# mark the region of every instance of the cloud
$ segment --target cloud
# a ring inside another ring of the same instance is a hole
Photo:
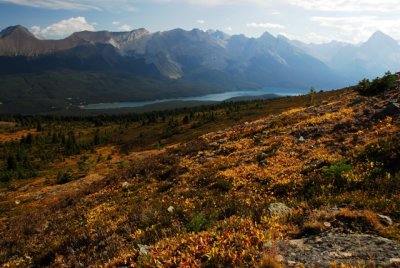
[[[305,34],[301,35],[297,35],[289,34],[285,32],[281,32],[277,34],[280,35],[292,40],[298,40],[307,43],[313,43],[317,44],[328,43],[332,41],[333,36],[327,36],[323,35],[313,32],[308,32]]]
[[[132,26],[131,26],[127,24],[123,24],[119,21],[114,21],[113,20],[112,25],[117,26],[118,26],[117,29],[121,31],[131,31],[133,29]]]
[[[139,9],[134,6],[130,5],[126,5],[124,8],[125,11],[132,12],[137,12]]]
[[[131,12],[137,11],[137,8],[131,4],[132,0],[115,0],[111,1],[107,0],[0,0],[0,3],[7,3],[19,5],[23,6],[27,6],[46,9],[59,10],[95,10],[99,11],[106,10],[117,10],[115,9],[123,10]]]
[[[46,38],[52,38],[56,39],[65,37],[75,32],[83,31],[87,30],[90,31],[94,31],[95,27],[91,24],[86,21],[85,17],[77,17],[73,18],[67,19],[51,25],[42,29],[42,28],[36,25],[31,27],[31,29],[35,35]]]
[[[84,2],[91,2],[89,1],[72,1],[50,0],[0,0],[0,2],[26,6],[41,8],[50,9],[77,10],[82,10],[95,9],[100,10],[100,8],[96,6],[89,4],[81,3]]]
[[[247,27],[252,28],[272,29],[284,29],[287,27],[285,26],[280,24],[268,23],[257,23],[254,22],[246,24]]]
[[[233,30],[234,29],[230,26],[229,26],[225,28],[224,27],[224,31],[228,32],[232,32]]]
[[[334,29],[336,28],[337,34],[342,41],[355,42],[359,42],[364,41],[370,37],[374,32],[380,30],[384,32],[397,39],[400,39],[400,33],[396,30],[400,28],[400,19],[389,19],[381,18],[377,16],[357,16],[335,17],[313,16],[310,20],[318,23],[322,26]]]
[[[33,33],[37,33],[40,32],[41,29],[40,26],[35,25],[31,27],[31,29]]]
[[[308,10],[331,11],[357,12],[368,11],[391,12],[394,10],[400,10],[400,6],[398,0],[343,0],[289,0],[290,4],[298,6]]]
[[[127,24],[124,24],[118,27],[118,29],[122,31],[131,31],[132,29],[132,27],[131,26]]]
[[[195,0],[147,0],[147,2],[149,1],[159,3],[164,3],[183,4],[187,4],[203,6],[211,6],[209,7],[218,6],[268,6],[275,1],[271,0],[201,0],[203,1]]]
[[[138,11],[136,4],[152,2],[152,3],[177,4],[185,4],[214,7],[215,6],[245,6],[268,7],[275,6],[278,4],[288,4],[298,6],[308,10],[331,11],[346,11],[350,12],[367,11],[373,11],[390,12],[394,10],[400,10],[400,6],[397,0],[310,0],[282,0],[278,1],[268,0],[187,0],[115,0],[112,1],[108,0],[0,0],[0,3],[9,3],[13,4],[40,8],[60,10],[122,10],[130,12],[134,12]]]
[[[275,15],[279,15],[282,13],[279,11],[274,11],[270,14]]]
[[[203,24],[206,22],[204,20],[200,19],[195,22],[199,24]]]

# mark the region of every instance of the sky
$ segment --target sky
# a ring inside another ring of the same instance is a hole
[[[380,30],[400,41],[400,0],[112,0],[0,0],[0,29],[13,25],[23,25],[38,36],[45,39],[61,39],[77,31],[89,30],[128,31],[139,28],[145,28],[151,32],[163,31],[178,28],[189,30],[196,28],[204,30],[221,30],[231,35],[236,34],[243,34],[249,37],[260,37],[265,31],[275,35],[283,35],[289,38],[309,43],[325,43],[333,40],[357,43],[365,41],[376,31]]]

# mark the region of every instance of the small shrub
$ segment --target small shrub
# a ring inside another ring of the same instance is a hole
[[[69,182],[73,180],[73,175],[71,170],[65,170],[67,171],[62,171],[58,173],[56,180],[56,183],[59,184],[64,184]]]
[[[389,72],[386,72],[384,76],[380,78],[378,77],[371,81],[369,79],[365,79],[361,80],[355,88],[361,95],[367,96],[371,96],[376,95],[394,87],[397,79],[396,75]]]
[[[400,158],[400,138],[391,138],[393,139],[379,141],[379,142],[371,144],[359,155],[358,160],[369,163],[372,162],[377,163],[381,163],[382,167],[387,170],[394,173],[400,171],[400,164],[399,166]]]
[[[215,189],[223,193],[227,193],[228,191],[232,189],[233,185],[232,182],[222,179],[217,179],[215,183],[210,187],[213,189]]]
[[[347,162],[339,161],[328,166],[324,167],[319,171],[310,175],[301,184],[296,187],[297,196],[301,199],[307,200],[317,206],[320,202],[317,197],[322,194],[334,193],[338,193],[351,188],[353,182],[348,180],[344,175],[353,169],[352,165],[345,163]]]
[[[192,218],[185,226],[188,231],[195,232],[199,232],[206,229],[209,223],[209,219],[208,218],[205,214],[201,212],[202,213],[197,214],[194,216]]]
[[[163,193],[167,191],[173,187],[174,185],[173,183],[167,182],[161,182],[158,187],[158,191],[159,193]]]
[[[335,163],[328,167],[324,167],[321,172],[322,176],[329,180],[333,186],[334,190],[341,190],[345,188],[349,185],[348,184],[347,178],[343,176],[345,173],[351,171],[353,167],[349,164],[346,163],[342,161],[338,161],[340,162]]]

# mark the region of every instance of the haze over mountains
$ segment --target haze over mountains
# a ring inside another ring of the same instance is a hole
[[[327,89],[349,85],[365,77],[373,77],[383,74],[386,70],[397,71],[400,67],[400,46],[394,39],[378,31],[366,42],[358,46],[339,42],[319,45],[290,40],[282,36],[275,37],[267,33],[258,38],[249,38],[243,35],[230,36],[220,31],[204,31],[196,29],[189,31],[178,29],[162,32],[151,33],[145,29],[139,29],[128,32],[78,32],[62,40],[41,40],[22,26],[12,26],[0,32],[0,94],[1,110],[20,111],[16,107],[23,105],[26,112],[33,112],[55,110],[84,103],[143,100],[190,96],[241,89],[250,89],[266,87],[297,88],[308,88],[312,86]]]
[[[380,75],[389,70],[393,72],[400,70],[400,46],[398,42],[389,36],[380,31],[377,31],[365,42],[358,45],[353,45],[348,43],[333,41],[326,44],[307,44],[297,41],[291,41],[292,44],[302,49],[311,55],[319,59],[332,69],[336,71],[351,81],[356,81],[364,77],[373,78]]]

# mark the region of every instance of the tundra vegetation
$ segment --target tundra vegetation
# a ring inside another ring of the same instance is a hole
[[[400,237],[400,120],[398,110],[384,110],[389,102],[399,98],[399,88],[388,73],[378,82],[365,80],[355,87],[329,92],[311,92],[312,96],[300,96],[273,100],[230,103],[164,112],[86,117],[24,116],[4,116],[0,125],[1,154],[0,223],[0,263],[6,267],[50,266],[55,267],[95,266],[170,267],[281,267],[300,264],[281,243],[300,240],[329,233],[343,236],[366,235],[399,245]],[[385,264],[378,255],[363,258],[348,254],[327,256],[327,263],[333,267],[362,267]],[[397,252],[392,252],[387,261],[395,262]],[[381,90],[380,84],[388,86]]]

